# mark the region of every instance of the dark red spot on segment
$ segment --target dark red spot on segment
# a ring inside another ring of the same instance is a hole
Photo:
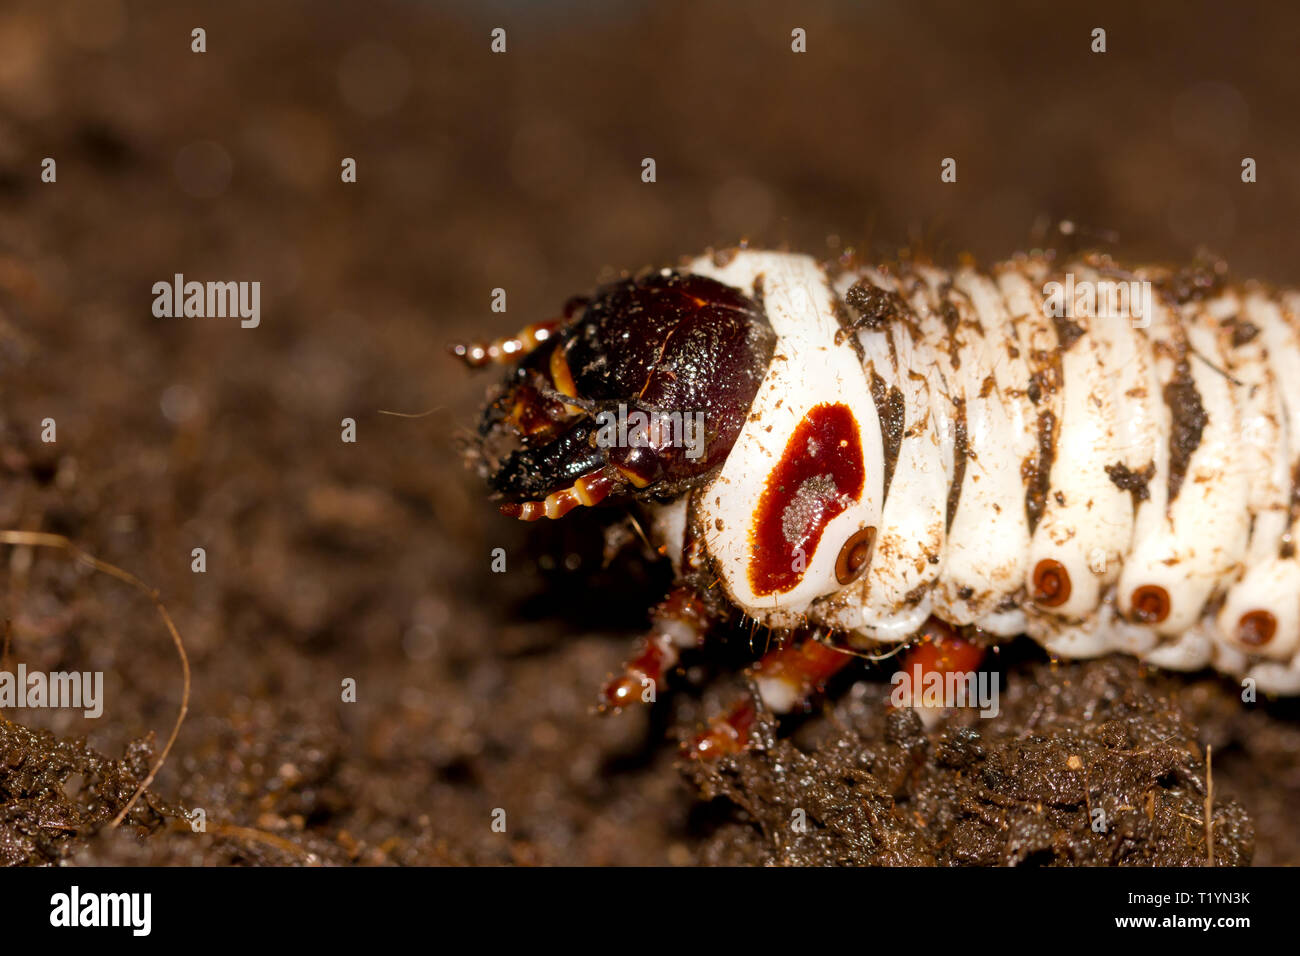
[[[857,422],[847,405],[837,404],[820,404],[809,411],[793,433],[759,500],[751,536],[750,584],[756,596],[789,591],[798,584],[829,523],[862,495],[865,473]]]

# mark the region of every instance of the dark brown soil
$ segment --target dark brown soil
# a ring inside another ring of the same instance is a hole
[[[749,653],[738,639],[696,663],[692,687],[654,709],[601,720],[590,707],[665,583],[663,570],[627,553],[604,571],[594,515],[529,529],[498,517],[457,451],[488,384],[449,364],[447,340],[498,335],[548,315],[599,279],[747,237],[819,252],[924,240],[939,254],[1008,255],[1068,215],[1086,246],[1118,231],[1120,255],[1187,261],[1205,243],[1243,274],[1295,283],[1290,237],[1298,220],[1295,13],[1093,4],[1077,13],[1028,5],[992,16],[975,6],[702,4],[445,6],[435,3],[56,3],[14,0],[0,8],[0,528],[59,533],[157,588],[184,636],[195,680],[189,717],[149,796],[117,831],[109,828],[167,736],[180,699],[180,665],[147,597],[51,548],[0,547],[0,585],[13,631],[3,668],[103,671],[105,714],[9,708],[0,723],[0,861],[7,863],[689,864],[698,862],[1193,863],[1204,860],[1203,747],[1213,744],[1217,861],[1256,863],[1300,863],[1300,724],[1294,704],[1246,705],[1218,678],[1151,675],[1116,660],[1053,669],[1030,654],[1008,661],[1002,718],[921,736],[908,718],[884,713],[878,674],[855,691],[851,677],[783,742],[705,777],[712,800],[678,769],[673,741],[738,690],[723,674]],[[153,317],[151,286],[179,272],[198,280],[262,281],[262,323]],[[1087,828],[1089,802],[1112,815],[1104,835]],[[1107,26],[1110,53],[1089,54],[1089,30]],[[489,30],[505,25],[510,52],[489,53]],[[1239,182],[1243,155],[1259,159],[1260,182]],[[808,29],[809,53],[789,52],[791,27]],[[940,184],[938,164],[957,157],[958,184]],[[339,182],[340,159],[357,158],[359,182]],[[208,53],[190,53],[190,30],[208,29]],[[808,810],[806,834],[787,827],[794,804]],[[45,156],[57,158],[58,183],[39,181]],[[509,290],[506,316],[489,309],[496,287]],[[658,182],[640,182],[644,156],[657,159]],[[358,442],[341,442],[341,419],[356,419]],[[207,572],[191,571],[193,548],[206,548]],[[41,441],[43,419],[57,420],[57,443]],[[198,808],[207,818],[199,833],[180,815]],[[379,409],[434,413],[416,420],[380,415]],[[496,547],[507,550],[507,573],[491,572]]]
[[[889,684],[860,684],[805,741],[772,738],[769,748],[692,769],[704,795],[724,798],[741,810],[704,848],[709,862],[797,865],[1205,865],[1208,861],[1205,799],[1207,770],[1196,732],[1173,699],[1162,697],[1133,661],[1113,658],[1098,663],[1055,667],[1044,663],[1015,667],[999,716],[985,721],[968,712],[927,732],[916,711],[887,708]],[[1212,823],[1215,865],[1243,865],[1251,861],[1256,830],[1240,803],[1215,801]]]

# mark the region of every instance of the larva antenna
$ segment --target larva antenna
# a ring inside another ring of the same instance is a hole
[[[509,364],[534,351],[553,336],[563,324],[562,318],[527,325],[515,335],[503,337],[487,342],[454,343],[448,347],[449,353],[463,361],[468,368],[477,369],[493,364]]]
[[[559,519],[577,507],[592,507],[599,503],[611,493],[615,483],[609,468],[603,468],[578,478],[572,486],[552,493],[541,500],[507,503],[500,506],[500,511],[504,515],[526,521],[534,521],[542,518]]]

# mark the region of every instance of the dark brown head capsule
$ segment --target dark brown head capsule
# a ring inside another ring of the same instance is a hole
[[[776,337],[759,304],[731,287],[705,277],[665,271],[604,286],[569,322],[520,359],[497,398],[485,409],[480,427],[481,446],[491,488],[513,503],[502,509],[522,517],[556,517],[589,498],[621,494],[658,498],[675,497],[717,469],[734,444],[771,360]],[[579,478],[600,479],[579,487]]]

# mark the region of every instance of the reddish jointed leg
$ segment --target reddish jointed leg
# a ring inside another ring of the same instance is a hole
[[[619,710],[628,705],[653,699],[655,689],[662,686],[666,675],[677,666],[681,650],[699,646],[706,635],[710,622],[702,602],[689,588],[680,587],[673,590],[651,613],[652,623],[649,633],[640,640],[635,656],[626,663],[622,675],[611,680],[602,691],[599,706],[601,711]]]
[[[827,681],[856,658],[853,654],[808,638],[799,644],[790,644],[766,653],[751,671],[764,705],[775,713],[787,713],[802,705],[822,689]],[[984,655],[983,648],[958,636],[950,625],[931,617],[910,647],[902,663],[902,670],[914,679],[919,674],[922,679],[929,674],[968,673],[978,669]],[[707,729],[692,741],[688,748],[688,757],[709,759],[746,750],[758,709],[752,695],[747,694],[727,712],[712,719]]]
[[[837,649],[809,637],[798,644],[790,643],[767,652],[750,671],[765,706],[776,713],[788,713],[820,691],[828,680],[856,659],[853,654]],[[757,709],[756,701],[747,693],[728,711],[712,719],[707,729],[689,744],[686,754],[693,758],[711,758],[743,751],[748,747]]]
[[[905,688],[908,692],[907,697],[914,707],[922,705],[923,690],[931,674],[944,678],[949,674],[967,674],[977,671],[984,658],[984,648],[959,636],[954,627],[932,616],[927,621],[917,641],[910,645],[901,663],[901,671],[906,677]]]

